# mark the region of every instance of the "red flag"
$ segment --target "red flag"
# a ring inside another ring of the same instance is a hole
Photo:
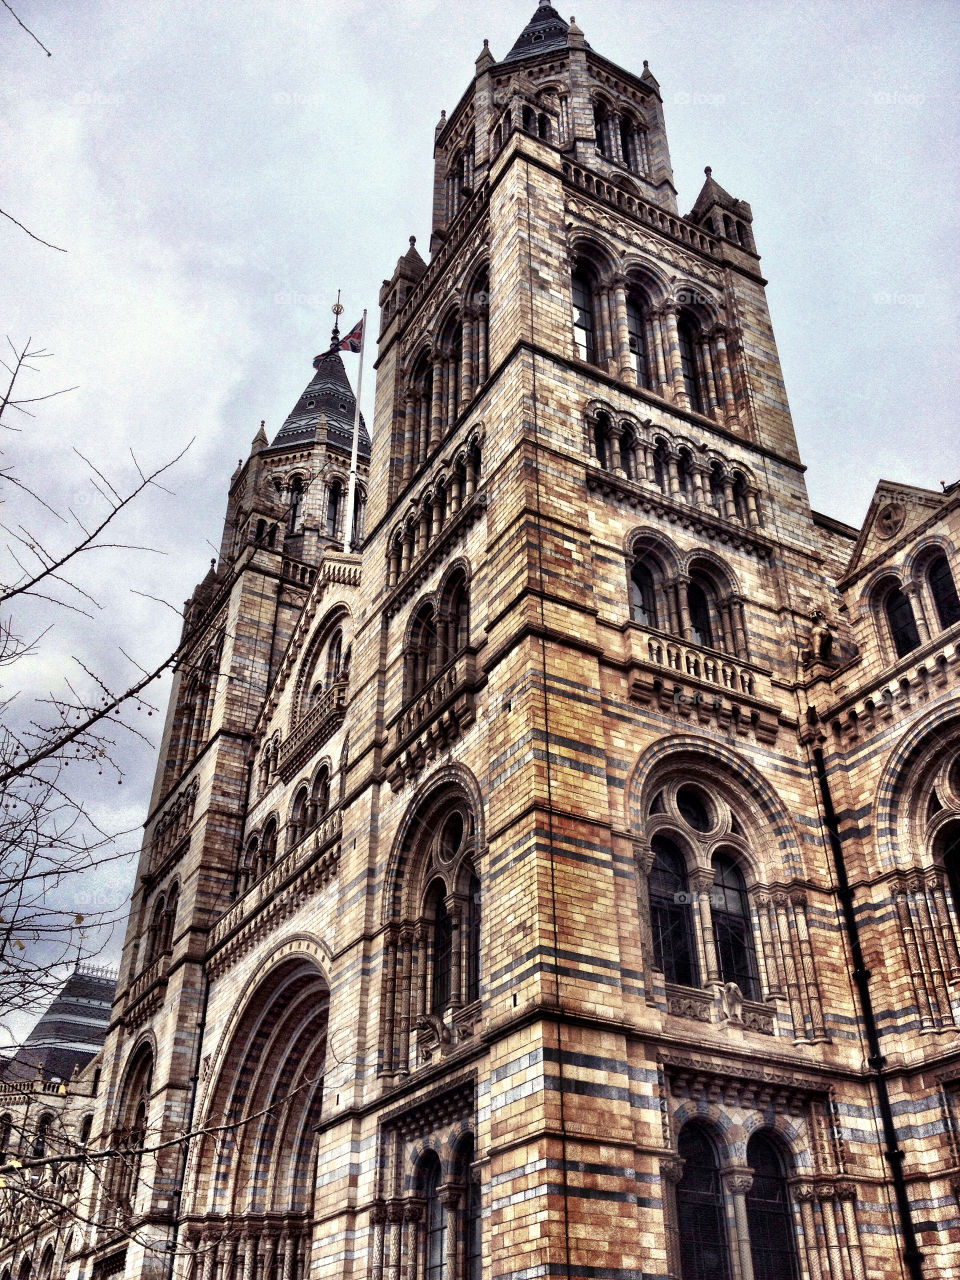
[[[361,319],[350,332],[339,344],[337,349],[354,353],[360,353],[361,349],[363,329],[363,322]]]

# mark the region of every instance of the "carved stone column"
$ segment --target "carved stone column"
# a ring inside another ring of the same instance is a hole
[[[677,319],[678,309],[673,303],[663,308],[663,314],[666,339],[666,358],[669,384],[672,389],[674,402],[684,409],[691,409],[690,400],[685,387],[679,344],[679,336]]]
[[[706,980],[708,984],[718,984],[721,980],[717,960],[717,954],[710,899],[714,878],[712,870],[707,868],[697,868],[690,877],[691,886],[697,894],[700,919],[700,933],[704,955]]]
[[[814,1205],[815,1193],[813,1185],[809,1183],[799,1183],[794,1186],[794,1195],[800,1206],[804,1245],[810,1280],[824,1280],[821,1263],[820,1248],[816,1230],[815,1209]]]
[[[906,885],[901,881],[894,885],[894,896],[897,913],[905,948],[914,996],[919,1010],[922,1028],[928,1029],[933,1026],[933,1021],[928,994],[915,935]]]
[[[458,1212],[463,1190],[458,1186],[448,1184],[438,1189],[438,1197],[446,1215],[444,1280],[459,1280]]]
[[[417,922],[414,932],[416,963],[416,1013],[418,1018],[425,1015],[427,1007],[428,949],[428,927],[426,922],[422,920]]]
[[[733,1212],[733,1226],[731,1246],[734,1280],[754,1280],[746,1205],[746,1195],[753,1185],[753,1173],[748,1169],[735,1169],[725,1171],[721,1174],[726,1192],[732,1202]]]
[[[478,386],[482,386],[486,382],[488,374],[488,312],[481,311],[478,318]]]
[[[776,892],[771,899],[777,920],[787,991],[787,996],[790,1006],[795,1039],[806,1039],[803,1008],[788,915],[788,898],[785,892]]]
[[[404,1202],[400,1200],[391,1200],[387,1205],[387,1217],[389,1240],[389,1280],[402,1280],[401,1270],[402,1264],[402,1245],[404,1210]]]
[[[370,1219],[372,1230],[372,1263],[371,1274],[372,1280],[383,1280],[386,1212],[386,1205],[381,1201],[376,1201],[371,1210]]]
[[[676,1187],[682,1177],[684,1161],[672,1153],[659,1158],[666,1249],[667,1271],[672,1280],[680,1280],[681,1272],[681,1261],[679,1227],[676,1197]]]
[[[823,1015],[807,918],[807,894],[800,890],[795,890],[790,893],[791,906],[793,910],[801,957],[801,963],[807,995],[807,1001],[811,1016],[813,1039],[818,1040],[826,1039]]]
[[[835,1191],[844,1228],[846,1246],[853,1280],[865,1280],[865,1270],[860,1241],[859,1229],[854,1204],[857,1198],[857,1187],[852,1183],[843,1181],[836,1184]]]
[[[783,995],[783,987],[778,956],[771,931],[770,918],[770,899],[766,896],[762,896],[757,899],[758,916],[767,982],[765,997]]]
[[[212,1234],[208,1234],[203,1237],[202,1245],[203,1251],[202,1280],[214,1280],[217,1273],[217,1256],[219,1247],[217,1237]]]
[[[394,1064],[396,1070],[402,1075],[409,1074],[409,1045],[411,1018],[412,969],[413,931],[408,927],[401,930],[400,937],[400,996],[399,1000],[400,1012],[397,1036],[397,1051]]]
[[[834,1209],[835,1199],[834,1187],[830,1184],[819,1184],[816,1189],[816,1195],[821,1207],[821,1215],[824,1231],[824,1238],[831,1274],[839,1279],[845,1275],[842,1257],[842,1250],[837,1231],[836,1217]]]
[[[463,907],[462,899],[457,895],[449,895],[446,900],[449,917],[451,936],[451,978],[449,1007],[456,1009],[462,1005],[461,969],[461,934]]]
[[[673,580],[675,585],[681,635],[684,640],[692,641],[692,627],[689,610],[688,589],[691,580],[689,574],[681,573]]]
[[[412,476],[414,461],[414,441],[416,421],[416,400],[412,394],[408,394],[405,401],[403,448],[402,465],[402,482],[407,483]]]
[[[930,893],[931,913],[934,915],[943,950],[949,969],[949,979],[952,984],[960,980],[960,957],[945,895],[942,876],[938,871],[930,876],[928,882]]]
[[[385,967],[383,987],[383,1061],[380,1071],[384,1075],[392,1075],[394,1062],[394,1021],[397,1009],[397,925],[391,925],[384,935],[384,955]]]
[[[423,1217],[423,1202],[418,1199],[408,1199],[404,1206],[404,1215],[407,1265],[406,1270],[406,1280],[418,1280],[421,1250],[421,1224]]]
[[[443,426],[443,360],[438,356],[433,363],[432,395],[427,440],[421,450],[423,458],[428,456],[432,447],[441,437]]]
[[[731,361],[726,329],[722,325],[715,328],[716,363],[719,367],[724,417],[728,425],[737,422],[736,402],[731,369]]]
[[[950,1002],[937,939],[934,935],[933,919],[929,907],[927,885],[922,875],[916,875],[911,879],[910,886],[919,942],[930,994],[931,1010],[935,1021],[952,1021]]]
[[[656,390],[666,398],[672,398],[672,375],[667,372],[670,368],[667,357],[667,340],[663,310],[659,309],[652,313],[650,329],[650,349],[653,354],[657,381]]]
[[[902,588],[903,592],[908,598],[911,604],[915,621],[921,644],[927,643],[931,638],[931,630],[926,615],[920,583],[915,580],[910,580],[903,583]]]
[[[474,336],[475,316],[473,310],[468,308],[463,311],[462,336],[462,353],[460,383],[460,407],[465,408],[473,396],[475,362],[474,351]]]
[[[614,281],[614,310],[615,314],[619,376],[624,381],[632,385],[637,385],[638,380],[631,356],[629,326],[627,311],[626,282],[624,276],[617,276]]]

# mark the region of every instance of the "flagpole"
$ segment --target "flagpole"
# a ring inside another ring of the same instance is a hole
[[[347,506],[343,549],[345,554],[350,554],[352,540],[354,515],[356,500],[358,457],[360,417],[360,403],[366,333],[367,310],[364,308],[361,333],[360,364],[356,394],[356,402],[353,432]]]

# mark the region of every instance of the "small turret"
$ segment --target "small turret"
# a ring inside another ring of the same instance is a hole
[[[752,230],[752,211],[749,203],[734,198],[712,178],[712,168],[708,165],[704,170],[706,179],[690,214],[689,220],[709,228],[716,234],[752,254],[757,252]]]

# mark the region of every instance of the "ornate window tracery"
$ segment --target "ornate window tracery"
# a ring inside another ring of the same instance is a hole
[[[708,783],[677,764],[660,785],[651,785],[646,810],[647,845],[641,847],[645,874],[639,908],[650,923],[648,963],[664,975],[668,1011],[706,1021],[734,1020],[753,1030],[773,1035],[776,1004],[789,1014],[795,1039],[824,1040],[827,1036],[807,912],[805,889],[769,889],[757,882],[755,849],[761,847],[754,820],[742,817],[750,807],[717,778]],[[711,990],[712,997],[692,995],[697,988]]]
[[[404,860],[416,869],[404,895],[406,906],[397,901],[387,930],[383,1004],[385,1011],[384,1046],[381,1074],[405,1076],[420,1064],[442,1056],[472,1034],[481,988],[481,895],[477,864],[477,823],[472,804],[460,791],[443,792],[418,806],[410,817]]]

